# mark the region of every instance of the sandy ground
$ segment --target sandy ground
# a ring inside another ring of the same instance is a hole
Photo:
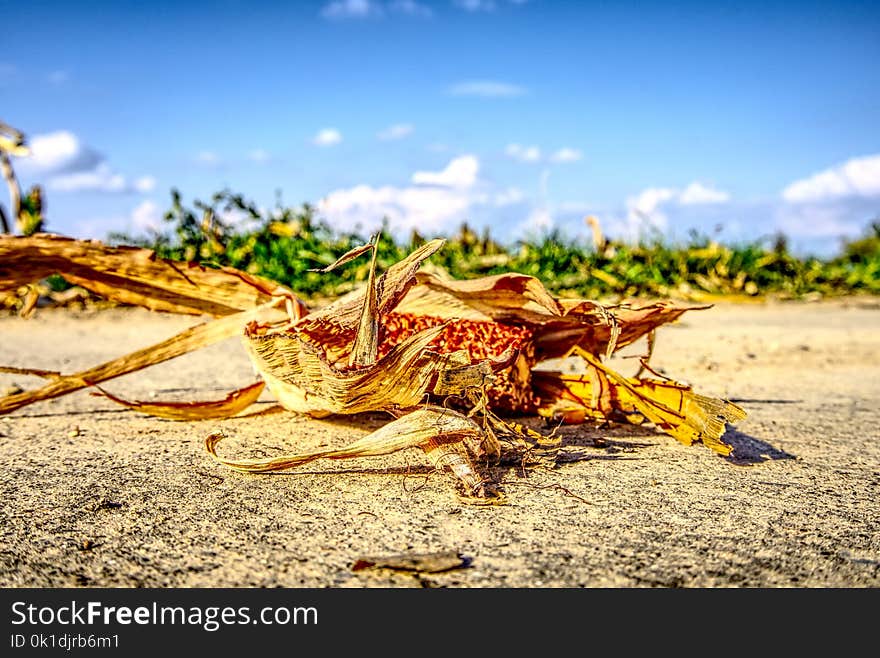
[[[83,392],[28,407],[0,419],[0,580],[2,587],[374,587],[880,587],[880,301],[852,301],[717,306],[660,329],[653,364],[708,394],[736,399],[750,416],[728,432],[735,458],[723,458],[701,446],[686,447],[650,428],[569,427],[564,431],[567,461],[554,468],[497,470],[509,503],[499,506],[475,506],[459,500],[451,475],[431,471],[419,450],[348,462],[318,462],[288,474],[246,475],[217,466],[203,451],[204,436],[220,428],[230,437],[223,454],[262,455],[348,441],[387,421],[379,415],[333,422],[306,420],[286,412],[274,413],[268,392],[245,416],[229,420],[182,423],[149,418]],[[194,320],[130,309],[89,313],[42,309],[33,320],[0,317],[0,364],[73,371],[165,338]],[[211,399],[254,380],[252,367],[236,339],[109,383],[108,390],[134,398]],[[350,569],[364,555],[457,550],[469,564],[440,574]],[[38,385],[31,377],[0,375],[0,387]]]

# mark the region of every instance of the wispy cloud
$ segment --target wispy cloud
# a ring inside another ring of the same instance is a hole
[[[496,10],[496,5],[494,0],[453,0],[453,5],[468,12],[490,12]]]
[[[699,182],[692,182],[683,190],[678,195],[678,202],[683,205],[697,205],[706,204],[725,203],[730,200],[730,194],[724,191],[703,184]]]
[[[583,155],[580,150],[568,147],[564,147],[559,149],[550,155],[549,160],[554,163],[569,163],[576,162],[582,159]]]
[[[394,124],[381,131],[377,135],[377,139],[384,141],[391,141],[403,139],[411,135],[414,131],[414,127],[412,124],[404,123],[397,123],[399,124]]]
[[[510,158],[525,163],[536,163],[543,162],[545,159],[551,163],[558,164],[572,163],[582,159],[582,154],[579,150],[568,147],[560,148],[545,158],[540,147],[535,145],[529,146],[524,146],[517,143],[511,143],[505,147],[505,155]]]
[[[636,195],[629,197],[626,202],[627,216],[626,220],[629,231],[637,233],[637,229],[646,224],[662,230],[668,228],[669,220],[667,213],[667,207],[672,205],[685,206],[720,204],[728,202],[731,198],[728,193],[696,181],[691,183],[682,189],[654,187],[645,189]]]
[[[156,186],[157,182],[155,177],[151,176],[143,176],[133,181],[133,186],[136,191],[144,193],[152,191]]]
[[[111,168],[102,154],[85,144],[71,131],[58,131],[51,133],[35,135],[30,141],[31,154],[17,165],[24,176],[47,177],[47,188],[66,192],[87,191],[116,192],[144,192],[152,190],[157,183],[153,176],[142,176],[132,181],[127,177]]]
[[[339,144],[343,139],[342,135],[336,128],[326,128],[319,131],[312,139],[313,144],[320,147],[327,147]]]
[[[505,155],[512,159],[516,160],[520,162],[533,163],[540,162],[542,158],[542,154],[540,148],[536,146],[524,146],[517,143],[511,143],[505,147]]]
[[[414,18],[429,18],[433,16],[433,11],[430,7],[415,0],[394,0],[384,4],[374,0],[336,0],[323,6],[319,12],[322,17],[329,20],[360,20],[396,14]]]
[[[782,191],[782,198],[789,203],[802,203],[819,202],[848,197],[871,197],[880,196],[880,154],[854,158],[843,163],[821,171],[807,178],[793,182]]]
[[[91,190],[91,191],[120,192],[130,191],[135,188],[129,184],[124,176],[114,172],[104,162],[91,170],[74,172],[53,177],[49,180],[48,187],[54,190],[69,192]]]
[[[155,202],[151,200],[144,200],[133,209],[130,216],[131,222],[137,230],[144,231],[159,231],[161,227],[163,218],[161,210]]]
[[[382,10],[380,5],[369,0],[336,0],[323,6],[319,14],[324,18],[333,20],[364,19],[381,15]]]
[[[448,93],[455,96],[466,96],[486,98],[512,98],[522,96],[529,92],[526,88],[518,85],[500,81],[488,80],[474,80],[460,82],[453,85],[448,88]]]
[[[473,13],[480,12],[492,12],[496,10],[502,2],[496,2],[496,0],[452,0],[452,4],[462,10]],[[507,3],[513,5],[522,5],[527,4],[529,0],[507,0]]]

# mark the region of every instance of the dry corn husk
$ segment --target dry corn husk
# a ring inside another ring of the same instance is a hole
[[[227,394],[223,399],[211,401],[195,402],[154,401],[150,402],[128,400],[112,394],[100,387],[95,386],[101,395],[121,405],[144,414],[172,420],[179,420],[183,421],[216,419],[232,417],[252,405],[259,397],[265,386],[265,382],[256,382],[250,385]]]
[[[553,460],[560,441],[499,417],[491,391],[502,381],[520,392],[507,398],[506,411],[532,412],[563,421],[645,419],[685,444],[700,441],[724,455],[731,449],[721,438],[728,423],[742,419],[746,412],[731,403],[702,396],[679,382],[623,377],[606,366],[601,360],[691,310],[707,308],[664,301],[606,306],[593,301],[556,299],[536,278],[514,272],[460,282],[418,270],[423,262],[444,245],[442,240],[430,241],[380,275],[376,270],[376,241],[349,251],[325,271],[368,253],[373,255],[367,287],[312,313],[287,288],[229,268],[215,270],[156,258],[151,250],[108,247],[100,243],[41,234],[27,238],[0,236],[0,292],[12,291],[54,273],[111,300],[172,312],[215,316],[158,344],[74,374],[48,372],[45,386],[0,398],[0,414],[133,372],[236,334],[241,336],[246,350],[269,390],[286,410],[318,417],[385,410],[396,420],[345,447],[291,454],[268,459],[229,459],[217,454],[222,432],[206,438],[207,452],[221,464],[246,472],[261,472],[292,468],[319,459],[347,459],[379,455],[418,446],[435,466],[451,470],[471,495],[484,496],[493,490],[480,468],[507,450]],[[181,420],[219,418],[238,414],[261,395],[262,381],[215,401],[190,403],[129,401],[99,389],[100,394],[139,412]],[[582,357],[584,374],[575,376],[534,369],[543,360],[571,355]],[[482,328],[495,335],[515,337],[510,344],[476,345],[456,329]],[[390,327],[401,318],[415,319],[413,331],[388,344]],[[454,399],[454,409],[443,406]]]

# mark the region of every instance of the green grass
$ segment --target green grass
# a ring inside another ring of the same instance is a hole
[[[514,271],[536,276],[556,295],[597,299],[633,297],[672,297],[699,300],[718,296],[743,297],[775,296],[788,298],[880,293],[880,221],[868,226],[863,237],[843,244],[839,254],[829,259],[799,258],[790,253],[785,238],[778,235],[770,245],[763,241],[726,245],[694,233],[686,243],[675,244],[656,236],[634,245],[596,237],[588,243],[570,239],[557,232],[545,233],[505,246],[486,233],[479,235],[465,225],[455,234],[447,237],[447,245],[429,260],[435,266],[443,267],[456,279]],[[308,204],[294,209],[278,202],[274,208],[262,211],[242,196],[225,191],[214,194],[208,202],[196,201],[191,208],[183,205],[179,192],[172,190],[172,205],[165,216],[166,230],[139,238],[117,234],[110,237],[112,244],[135,244],[155,249],[161,257],[193,261],[215,266],[227,265],[280,282],[307,299],[333,297],[346,292],[366,280],[369,264],[365,257],[325,275],[308,270],[325,267],[354,246],[365,243],[371,236],[333,231]],[[379,243],[378,263],[384,269],[402,258],[426,239],[415,233],[404,243],[396,242],[384,231]],[[234,210],[248,219],[234,226],[221,222],[218,216]]]

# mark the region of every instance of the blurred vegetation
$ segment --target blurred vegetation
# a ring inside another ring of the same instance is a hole
[[[799,258],[790,253],[785,236],[748,243],[726,245],[694,232],[684,244],[673,244],[657,235],[634,245],[605,238],[594,219],[592,242],[575,241],[554,230],[505,247],[488,233],[478,234],[465,225],[447,239],[446,246],[430,259],[431,266],[443,268],[454,278],[468,278],[511,271],[537,276],[556,295],[608,300],[630,297],[673,297],[698,301],[721,297],[738,298],[827,296],[880,293],[880,221],[870,224],[862,238],[844,243],[838,255],[829,259]],[[283,283],[306,299],[331,298],[349,291],[366,280],[369,264],[365,257],[326,275],[311,271],[326,266],[353,247],[367,242],[370,236],[334,231],[309,204],[296,208],[283,205],[279,196],[274,208],[264,209],[227,189],[187,208],[177,190],[172,190],[172,205],[165,215],[165,230],[153,230],[145,237],[111,234],[110,243],[151,247],[162,257],[200,262],[210,266],[227,265]],[[402,258],[427,238],[414,232],[406,242],[395,241],[385,229],[379,243],[378,265],[384,269]]]

